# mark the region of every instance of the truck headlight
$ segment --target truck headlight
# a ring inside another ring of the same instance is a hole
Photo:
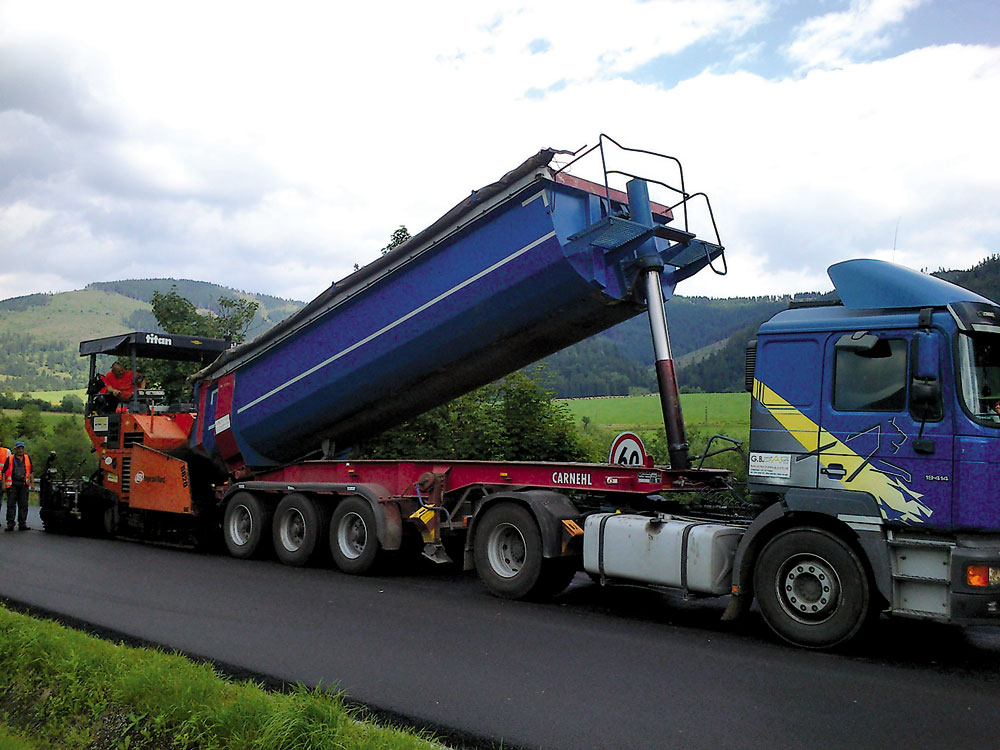
[[[1000,566],[990,565],[968,565],[966,569],[966,583],[971,587],[995,587],[1000,586]]]

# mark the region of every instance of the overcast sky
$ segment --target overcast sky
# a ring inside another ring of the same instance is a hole
[[[474,189],[490,183],[544,146],[575,150],[606,132],[624,144],[674,154],[683,161],[688,188],[709,193],[729,260],[728,278],[705,272],[678,286],[677,293],[728,296],[829,289],[826,266],[849,257],[876,257],[919,268],[966,268],[1000,249],[1000,6],[996,0],[619,0],[556,2],[179,2],[165,3],[0,1],[0,298],[81,288],[90,281],[171,276],[209,281],[300,300],[310,299],[354,268],[375,259],[397,225],[420,231]]]

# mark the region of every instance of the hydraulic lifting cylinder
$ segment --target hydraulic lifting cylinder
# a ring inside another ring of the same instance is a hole
[[[643,279],[655,359],[655,366],[671,465],[673,469],[685,470],[691,467],[674,365],[672,357],[661,283],[663,262],[656,250],[655,239],[650,236],[639,255],[639,272]],[[627,184],[628,200],[632,221],[651,227],[653,223],[647,184],[644,180],[634,179]]]

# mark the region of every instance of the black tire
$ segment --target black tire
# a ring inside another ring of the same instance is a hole
[[[544,559],[541,532],[532,514],[522,506],[512,503],[502,503],[487,510],[475,528],[474,547],[475,566],[480,578],[491,593],[502,598],[515,599],[538,599],[551,597],[563,590],[575,574],[575,560],[563,558]]]
[[[87,485],[81,492],[78,502],[80,513],[80,528],[82,533],[88,536],[101,538],[112,535],[115,529],[114,518],[114,510],[115,498],[111,492],[93,485]]]
[[[333,511],[329,529],[329,547],[335,564],[341,571],[351,574],[364,574],[370,572],[380,560],[381,545],[378,539],[375,514],[370,504],[364,498],[353,496],[342,500]]]
[[[65,511],[48,509],[42,509],[40,513],[43,529],[46,533],[59,534],[71,534],[76,531],[77,523],[76,519],[69,513]]]
[[[248,559],[264,555],[269,549],[270,532],[273,509],[259,497],[249,492],[237,492],[231,496],[227,503],[223,521],[223,537],[230,555],[240,559]]]
[[[560,558],[543,558],[541,575],[539,581],[531,595],[533,598],[546,599],[553,597],[565,590],[575,577],[580,568],[579,559],[575,558],[562,557]]]
[[[275,510],[272,525],[272,542],[277,556],[282,563],[293,566],[302,566],[314,560],[318,552],[324,549],[329,515],[324,511],[324,507],[308,496],[300,493],[291,493],[283,498]]]
[[[783,531],[769,541],[760,553],[754,575],[755,594],[765,621],[780,637],[793,644],[808,648],[829,648],[846,642],[856,635],[867,621],[871,604],[868,580],[863,564],[848,544],[830,532],[816,528],[802,528]]]

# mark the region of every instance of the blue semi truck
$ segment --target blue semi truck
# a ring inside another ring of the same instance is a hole
[[[804,647],[823,648],[846,642],[879,612],[950,622],[1000,623],[1000,461],[993,457],[999,437],[1000,307],[960,287],[878,261],[847,261],[830,269],[841,303],[789,309],[764,324],[747,354],[747,386],[753,392],[747,496],[725,507],[671,501],[680,493],[715,496],[731,489],[730,475],[689,456],[663,304],[677,284],[706,267],[724,272],[724,250],[715,229],[706,241],[688,230],[688,208],[708,198],[687,191],[680,166],[677,186],[607,169],[602,135],[603,185],[573,177],[554,161],[562,152],[547,149],[463,201],[416,237],[335,285],[274,329],[234,350],[220,342],[136,333],[81,343],[81,352],[94,362],[102,354],[200,360],[192,403],[165,405],[136,392],[131,403],[113,414],[88,414],[87,427],[102,466],[84,486],[46,485],[41,508],[47,529],[64,531],[77,522],[90,530],[140,536],[176,531],[221,538],[230,554],[243,559],[272,553],[289,566],[309,564],[328,556],[344,573],[365,574],[388,552],[404,551],[410,538],[427,558],[440,562],[456,555],[497,596],[516,598],[554,596],[582,569],[598,582],[676,588],[692,596],[730,596],[725,618],[736,619],[756,598],[766,621],[780,637]],[[671,465],[654,466],[635,445],[624,465],[454,461],[353,461],[343,455],[345,446],[641,312],[648,312]],[[650,201],[649,184],[675,189],[681,199],[673,206]],[[620,192],[609,185],[615,177],[629,180]]]
[[[922,273],[876,260],[851,260],[828,269],[842,304],[807,306],[781,312],[763,325],[747,353],[747,387],[752,393],[749,471],[750,494],[761,511],[739,543],[734,572],[735,610],[754,593],[767,622],[788,641],[817,645],[854,635],[869,614],[885,609],[893,614],[956,622],[1000,622],[1000,504],[996,499],[1000,468],[1000,307],[975,293]]]

